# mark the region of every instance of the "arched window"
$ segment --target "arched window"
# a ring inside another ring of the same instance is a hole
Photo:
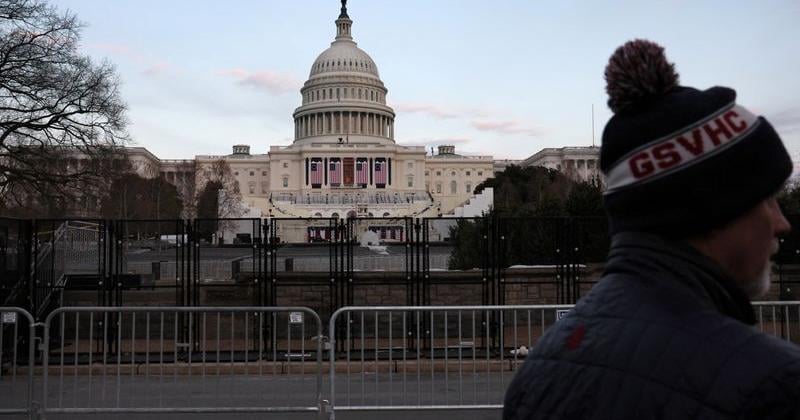
[[[352,210],[350,210],[349,212],[348,210],[347,217],[348,219],[357,217],[356,216],[356,212]]]
[[[334,212],[334,213],[331,214],[331,218],[335,219],[339,219],[339,214]]]
[[[322,214],[318,212],[314,214],[314,217],[322,217]]]
[[[457,182],[455,181],[451,181],[450,186],[450,190],[451,194],[457,194]]]
[[[390,213],[388,212],[384,212],[382,216],[383,217],[390,217]]]

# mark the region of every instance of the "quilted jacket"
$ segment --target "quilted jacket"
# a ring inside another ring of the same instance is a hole
[[[800,419],[800,347],[757,330],[755,312],[746,297],[713,262],[689,246],[640,233],[620,233],[613,238],[608,264],[602,279],[565,317],[549,329],[531,351],[506,391],[503,419],[539,419]],[[798,334],[796,323],[791,333]]]

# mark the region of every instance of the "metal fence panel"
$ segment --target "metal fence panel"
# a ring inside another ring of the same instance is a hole
[[[329,382],[330,402],[334,412],[345,410],[464,409],[502,408],[505,391],[517,369],[522,364],[529,349],[535,346],[546,330],[567,313],[574,305],[537,305],[533,306],[461,306],[345,307],[335,312],[330,320],[331,346],[339,351],[330,351]],[[754,306],[760,331],[800,344],[800,302],[755,302]]]
[[[321,353],[321,320],[312,310],[300,307],[170,307],[83,307],[57,309],[45,320],[44,335],[49,345],[44,349],[42,409],[44,413],[229,412],[319,412],[322,388]]]
[[[2,307],[0,313],[0,414],[25,414],[32,415],[34,409],[33,376],[35,361],[35,330],[36,326],[33,316],[25,310],[15,307]]]
[[[343,350],[330,353],[330,402],[335,410],[394,409],[456,409],[501,408],[505,389],[530,348],[536,343],[546,329],[571,307],[567,305],[542,306],[494,306],[346,307],[335,312],[330,321],[331,346]]]

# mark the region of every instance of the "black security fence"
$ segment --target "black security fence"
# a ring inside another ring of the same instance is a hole
[[[792,230],[788,235],[784,235],[780,240],[780,245],[778,253],[774,256],[773,260],[775,264],[774,268],[777,275],[778,290],[779,292],[777,298],[781,300],[792,301],[800,300],[800,215],[786,215],[787,219],[792,226]]]
[[[0,219],[0,297],[5,304],[27,308],[38,318],[61,306],[308,306],[325,318],[342,306],[567,304],[575,302],[589,290],[602,273],[610,242],[605,218],[534,218],[490,217],[468,218],[353,218],[212,219],[180,220]],[[770,299],[800,300],[800,235],[796,229],[782,239],[780,251],[774,258],[778,293]],[[788,217],[794,226],[800,226],[800,216]]]

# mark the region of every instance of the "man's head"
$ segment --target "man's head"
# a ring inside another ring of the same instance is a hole
[[[680,86],[673,64],[667,61],[662,47],[649,41],[637,40],[629,42],[617,49],[610,59],[605,74],[610,107],[615,113],[604,129],[600,165],[608,180],[604,200],[613,233],[624,231],[644,231],[676,239],[686,239],[719,262],[752,297],[756,297],[754,282],[766,269],[775,238],[789,228],[772,197],[791,174],[792,162],[780,138],[766,119],[753,114],[736,102],[736,91],[720,86],[704,90]]]
[[[771,197],[760,202],[754,207],[725,226],[688,239],[688,242],[701,252],[710,257],[726,270],[739,287],[752,300],[760,298],[768,291],[770,284],[770,257],[778,251],[778,236],[787,233],[790,227],[775,198]]]

